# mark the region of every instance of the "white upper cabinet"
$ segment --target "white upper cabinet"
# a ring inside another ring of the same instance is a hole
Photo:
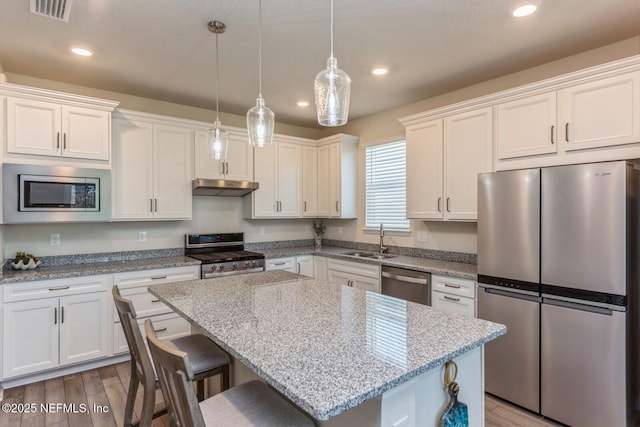
[[[356,186],[357,182],[357,147],[358,137],[340,134],[319,140],[318,155],[318,187],[318,201],[317,217],[356,218],[357,214]]]
[[[287,142],[293,139],[275,136],[273,145],[255,149],[254,171],[255,179],[259,184],[259,189],[253,192],[250,197],[245,197],[245,217],[254,218],[287,217],[292,218],[301,217],[302,177],[302,146],[293,142]]]
[[[407,170],[407,217],[416,219],[473,221],[477,219],[477,174],[491,171],[492,123],[492,108],[484,108],[422,123],[413,124],[407,127],[406,134],[407,150],[406,154]]]
[[[444,118],[444,127],[445,175],[444,184],[445,188],[444,197],[444,214],[446,219],[453,220],[477,220],[477,174],[492,171],[492,139],[493,133],[492,108],[485,108]]]
[[[241,134],[234,131],[228,131],[229,139],[228,152],[226,161],[217,160],[211,155],[206,131],[198,130],[195,134],[195,139],[194,174],[195,178],[216,179],[221,179],[241,181],[253,181],[253,149],[248,143],[248,138],[246,134]]]
[[[498,159],[504,159],[527,156],[555,153],[557,149],[556,103],[556,92],[544,93],[500,104],[496,108],[496,138],[498,151],[497,155]]]
[[[635,72],[618,76],[601,79],[596,81],[570,87],[558,92],[558,124],[561,128],[562,141],[566,143],[566,151],[603,147],[640,142],[640,72]]]
[[[442,199],[444,184],[443,123],[441,119],[406,127],[406,210],[407,218],[424,219],[443,219]]]
[[[0,92],[8,93],[6,100],[6,149],[9,154],[48,156],[62,158],[106,161],[110,160],[111,138],[111,112],[117,106],[117,102],[103,100],[7,84],[0,84]]]
[[[317,204],[318,206],[318,149],[314,146],[302,146],[302,217],[316,217],[318,214]]]
[[[192,157],[193,131],[187,128],[162,124],[158,116],[154,116],[155,121],[134,120],[124,117],[114,119],[113,131],[114,141],[112,212],[112,220],[169,219],[190,219],[192,211]]]

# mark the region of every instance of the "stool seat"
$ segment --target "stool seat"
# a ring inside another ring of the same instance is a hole
[[[289,404],[275,392],[262,382],[255,380],[234,387],[224,392],[202,401],[199,405],[207,427],[213,426],[228,427],[254,426],[269,427],[293,427],[314,426],[313,422],[299,411]]]
[[[170,341],[177,349],[188,353],[195,379],[197,380],[200,374],[204,374],[219,367],[230,363],[229,355],[225,352],[208,338],[200,334],[194,334],[174,339]]]

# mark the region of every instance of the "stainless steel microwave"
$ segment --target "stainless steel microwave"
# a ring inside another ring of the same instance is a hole
[[[102,169],[90,169],[61,166],[27,165],[20,164],[4,164],[2,173],[3,181],[3,223],[85,222],[101,222],[110,220],[110,171]]]

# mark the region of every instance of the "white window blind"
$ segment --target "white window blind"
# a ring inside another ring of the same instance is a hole
[[[398,141],[385,144],[367,147],[366,152],[366,228],[376,228],[383,224],[386,229],[408,231],[410,227],[409,222],[406,218],[406,141]]]

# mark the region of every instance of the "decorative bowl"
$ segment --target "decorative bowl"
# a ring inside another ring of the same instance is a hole
[[[29,259],[29,263],[25,264],[22,259],[17,262],[11,262],[11,265],[14,269],[19,270],[35,269],[36,268],[40,265],[41,261],[39,259],[37,262],[33,259]]]

